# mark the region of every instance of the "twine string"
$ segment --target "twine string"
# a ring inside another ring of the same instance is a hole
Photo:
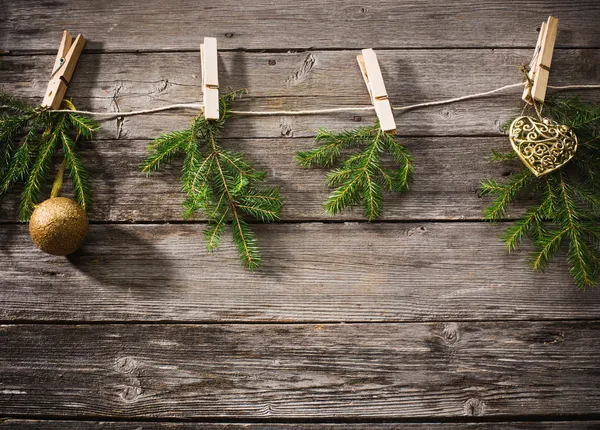
[[[349,112],[371,111],[375,108],[371,105],[369,106],[355,106],[302,110],[261,111],[241,110],[231,110],[231,114],[258,116],[308,115]],[[198,110],[203,108],[203,103],[178,103],[155,108],[124,112],[104,112],[64,109],[56,110],[53,112],[73,112],[93,116],[101,116],[109,118],[133,116],[160,112],[177,109],[194,109]],[[522,87],[528,83],[522,81],[521,83],[511,84],[487,91],[446,99],[403,106],[393,107],[394,111],[404,112],[419,108],[449,104],[467,100],[481,98],[508,90],[513,88]],[[549,89],[561,90],[582,89],[600,89],[600,85],[577,85],[553,86],[547,85]]]

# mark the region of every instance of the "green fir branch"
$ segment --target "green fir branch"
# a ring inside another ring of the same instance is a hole
[[[220,120],[206,120],[203,115],[196,116],[189,129],[173,132],[162,136],[150,143],[148,156],[141,165],[142,171],[147,174],[160,170],[169,162],[179,156],[184,156],[181,178],[182,191],[186,193],[184,204],[184,217],[190,217],[200,210],[209,221],[204,233],[207,250],[214,251],[220,245],[222,235],[227,225],[231,225],[233,241],[243,265],[251,270],[256,269],[262,261],[257,239],[247,219],[251,219],[261,222],[273,222],[279,220],[282,207],[282,200],[278,189],[264,187],[260,185],[267,178],[265,172],[256,170],[242,153],[220,147],[219,138],[225,123],[230,114],[229,109],[231,103],[242,93],[236,92],[222,97],[220,101]]]
[[[40,201],[54,162],[54,156],[58,150],[62,149],[73,182],[75,197],[85,210],[89,209],[90,194],[86,171],[76,151],[76,142],[79,136],[89,140],[100,126],[91,119],[81,114],[68,112],[55,112],[46,108],[32,105],[0,92],[0,196],[6,194],[18,183],[24,183],[19,211],[19,216],[22,221],[27,221],[35,207]],[[74,110],[73,104],[65,99],[64,106]]]
[[[320,144],[320,146],[311,150],[301,151],[296,155],[296,159],[301,167],[308,168],[315,166],[327,167],[331,167],[335,162],[344,148],[355,147],[362,139],[363,135],[370,133],[370,128],[359,128],[349,131],[345,131],[338,133],[333,133],[327,130],[323,129],[318,130],[315,139],[315,143]]]
[[[505,152],[501,152],[494,149],[492,149],[491,152],[492,153],[489,159],[493,162],[500,162],[513,160],[517,158],[517,154],[513,151]]]
[[[482,181],[480,188],[481,194],[495,197],[483,214],[487,220],[496,221],[504,218],[509,204],[520,197],[532,198],[538,201],[504,231],[502,239],[509,250],[517,249],[528,237],[532,242],[531,265],[535,270],[545,270],[554,256],[563,250],[575,285],[581,289],[597,285],[597,275],[600,268],[600,229],[597,224],[600,213],[600,106],[585,103],[578,98],[560,98],[552,97],[547,99],[543,107],[544,115],[572,128],[579,140],[579,147],[573,159],[559,169],[536,179],[527,168],[509,178],[506,183],[499,183],[493,180]],[[514,159],[494,152],[491,158],[497,161]]]
[[[68,113],[67,117],[68,121],[73,127],[76,132],[78,137],[80,136],[89,141],[93,136],[99,129],[99,124],[95,121],[88,117],[77,113]]]
[[[186,144],[191,138],[191,130],[182,130],[163,135],[153,141],[149,146],[149,154],[142,164],[142,172],[148,175],[153,172],[160,170],[163,166],[163,164],[167,164],[175,157],[186,150]]]
[[[550,231],[536,241],[535,240],[536,250],[532,253],[531,266],[536,270],[545,271],[552,256],[558,251],[563,240],[568,232],[567,230],[558,228]]]
[[[31,215],[37,202],[47,179],[52,161],[52,157],[56,151],[57,143],[59,139],[59,131],[53,129],[42,142],[37,158],[28,174],[23,192],[21,198],[21,202],[19,210],[21,221],[27,221]]]
[[[495,197],[492,203],[485,209],[484,214],[485,219],[491,221],[497,221],[505,216],[508,205],[519,195],[523,193],[534,176],[530,171],[526,169],[510,177],[506,184],[501,184],[493,180],[481,181],[480,190],[481,195],[490,195]]]
[[[91,205],[91,194],[87,171],[86,171],[80,158],[76,152],[76,140],[72,139],[65,131],[61,131],[61,138],[64,155],[66,163],[66,167],[72,180],[75,199],[85,212],[87,211]]]
[[[30,114],[33,110],[32,106],[28,103],[6,93],[0,88],[0,111],[7,112],[14,114]]]
[[[314,142],[321,145],[316,148],[296,153],[296,159],[299,166],[308,168],[317,166],[331,168],[326,177],[326,182],[329,187],[334,188],[331,194],[324,204],[325,212],[335,215],[351,207],[362,205],[365,216],[370,221],[380,218],[383,213],[384,191],[404,192],[408,190],[409,185],[412,181],[414,172],[411,155],[396,139],[393,134],[382,131],[378,123],[373,126],[335,133],[319,129]],[[385,153],[390,154],[396,166],[392,169],[385,167],[383,159]],[[336,169],[332,167],[343,157],[343,150],[353,148],[352,153],[344,158]]]

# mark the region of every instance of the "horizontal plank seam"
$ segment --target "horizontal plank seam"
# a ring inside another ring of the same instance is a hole
[[[362,418],[358,417],[288,418],[246,418],[217,416],[213,417],[191,418],[121,417],[89,415],[78,415],[74,416],[64,415],[37,415],[7,414],[0,418],[0,426],[3,420],[10,419],[24,419],[29,420],[33,419],[51,421],[66,421],[119,422],[148,423],[153,422],[162,423],[225,423],[240,424],[244,423],[251,424],[336,424],[340,423],[353,424],[371,423],[390,424],[396,423],[400,424],[419,423],[493,423],[516,422],[527,422],[596,421],[600,420],[600,414],[586,414],[528,415],[504,415],[484,417],[463,416],[423,417],[413,417],[409,418],[397,417],[384,417]]]
[[[318,320],[294,321],[266,321],[222,320],[218,321],[204,320],[127,320],[123,321],[117,320],[112,321],[92,320],[88,321],[52,320],[29,320],[25,319],[5,320],[0,320],[0,325],[7,326],[66,326],[70,327],[83,326],[104,326],[127,325],[152,326],[173,326],[236,325],[271,326],[301,326],[319,324],[325,326],[352,325],[416,325],[446,323],[503,323],[533,322],[548,323],[574,323],[578,322],[595,323],[600,323],[600,316],[596,317],[588,317],[568,318],[560,317],[556,319],[546,318],[520,319],[509,319],[505,318],[493,319],[459,319],[411,320],[371,320],[367,321],[353,320],[328,321]]]
[[[451,138],[470,138],[474,139],[507,137],[507,135],[502,133],[494,134],[487,133],[483,134],[471,134],[467,135],[463,134],[449,134],[413,135],[396,135],[397,138],[404,139]],[[223,138],[223,141],[230,140],[230,141],[243,140],[289,140],[291,141],[301,139],[314,139],[315,135],[307,135],[303,136],[267,136],[245,137],[231,137]],[[119,139],[107,137],[95,138],[93,142],[108,142],[106,141],[121,142],[148,141],[156,139],[158,135],[150,137],[142,138],[140,137],[130,138],[119,138]],[[99,119],[100,122],[106,121],[108,122],[113,121],[120,116],[116,116],[109,119]],[[154,115],[169,115],[174,116],[173,113],[161,113],[151,114]],[[186,115],[192,118],[194,114],[185,114],[177,116],[180,116]],[[402,114],[398,115],[401,119]],[[375,115],[372,116],[375,120]]]
[[[323,52],[352,52],[361,51],[359,47],[354,48],[348,47],[333,47],[329,48],[325,47],[314,48],[296,47],[289,47],[287,48],[219,48],[219,52],[235,52],[267,54],[288,53]],[[393,47],[377,46],[370,47],[375,50],[400,51],[429,50],[435,51],[446,50],[503,50],[534,49],[535,45],[519,45],[515,46],[495,45],[490,46],[448,46],[444,47],[438,46]],[[103,50],[91,48],[83,50],[83,54],[97,55],[114,54],[137,54],[160,53],[198,53],[200,49],[149,49]],[[0,52],[0,56],[25,56],[48,55],[56,55],[56,49],[34,49],[30,50],[5,50]],[[556,46],[554,50],[589,50],[600,49],[600,45],[588,46],[572,45],[574,46]]]
[[[514,222],[521,218],[507,218],[492,222],[477,218],[453,219],[443,218],[437,219],[397,219],[370,221],[363,219],[314,219],[300,220],[288,219],[270,223],[264,223],[254,220],[247,220],[248,224],[253,225],[263,225],[267,226],[274,225],[318,224],[366,224],[370,225],[387,224],[466,224],[470,223],[491,225]],[[89,225],[193,225],[203,225],[209,222],[206,220],[186,220],[174,219],[172,220],[142,220],[138,221],[118,220],[114,221],[110,220],[90,220]],[[27,225],[24,222],[3,220],[0,225]]]
[[[441,224],[460,223],[485,224],[493,225],[491,222],[480,219],[463,219],[459,220],[447,219],[427,219],[423,220],[419,219],[395,219],[389,220],[369,221],[365,219],[351,219],[336,220],[318,219],[296,220],[293,219],[270,223],[264,223],[254,220],[247,220],[247,223],[253,226],[290,225],[321,224],[327,225],[342,224],[392,225],[393,224],[432,224],[437,223]],[[168,225],[187,225],[192,226],[196,225],[201,226],[208,224],[208,220],[186,220],[174,219],[172,220],[142,220],[138,221],[118,220],[113,221],[109,220],[89,220],[89,225],[109,226],[112,225],[118,226],[139,225],[151,226]],[[16,226],[27,225],[27,222],[2,220],[0,226]],[[515,222],[518,218],[501,220],[493,224]],[[231,220],[226,224],[231,226]]]
[[[495,138],[508,137],[507,135],[502,133],[494,134],[486,133],[488,134],[481,134],[463,135],[465,134],[449,135],[396,135],[397,138],[402,139],[427,139],[434,138],[438,139],[451,138],[476,139],[489,138]],[[221,139],[225,142],[228,141],[235,141],[246,140],[250,141],[255,140],[290,140],[288,141],[307,139],[314,139],[314,135],[312,136],[303,136],[285,137],[281,136],[277,137],[270,136],[258,137],[229,137]],[[155,139],[158,135],[153,137],[149,137],[145,139],[140,137],[130,139],[124,138],[114,139],[116,138],[102,138],[94,139],[94,142],[105,142],[109,141],[120,142],[132,142],[139,141],[144,142]]]

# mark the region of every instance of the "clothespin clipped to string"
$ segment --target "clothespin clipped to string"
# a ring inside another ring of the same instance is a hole
[[[41,106],[52,108],[53,110],[59,108],[63,100],[78,60],[86,41],[79,33],[74,40],[69,32],[65,30],[61,41],[54,65],[53,71]]]
[[[218,74],[217,51],[217,39],[213,37],[205,37],[204,42],[201,46],[201,66],[203,86],[203,93],[204,115],[205,119],[219,119],[220,115],[219,108],[219,91]]]
[[[388,132],[395,133],[396,129],[396,125],[391,105],[387,93],[376,54],[372,49],[363,49],[357,59],[364,80],[368,90],[378,118],[381,129]]]
[[[540,102],[544,101],[549,78],[549,72],[558,29],[558,19],[550,16],[547,22],[543,22],[540,29],[535,52],[529,67],[530,70],[528,75],[531,85],[527,85],[523,93],[522,99],[527,103],[532,104],[534,100]]]

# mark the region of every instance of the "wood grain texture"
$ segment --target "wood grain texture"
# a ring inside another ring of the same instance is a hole
[[[578,292],[572,283],[564,257],[558,258],[546,273],[534,273],[527,265],[527,249],[508,255],[498,238],[504,224],[460,223],[332,223],[257,225],[256,230],[266,264],[254,274],[243,269],[227,234],[221,249],[211,254],[206,253],[201,232],[204,226],[195,224],[131,225],[93,225],[83,250],[69,259],[42,254],[30,241],[26,226],[0,225],[0,280],[0,320],[126,321],[277,321],[281,322],[334,321],[416,321],[508,319],[512,320],[596,318],[600,317],[600,289]]]
[[[300,3],[288,0],[275,3],[264,0],[241,3],[235,0],[189,3],[184,0],[165,2],[154,0],[145,2],[143,9],[133,0],[117,4],[96,2],[92,0],[79,1],[76,8],[69,2],[25,2],[4,0],[0,15],[0,46],[5,50],[27,50],[56,49],[60,33],[65,27],[73,33],[80,32],[90,41],[85,48],[106,51],[137,50],[167,50],[198,49],[203,36],[218,36],[220,48],[265,49],[309,48],[418,47],[483,47],[534,46],[537,38],[536,28],[551,14],[560,18],[560,31],[557,43],[559,47],[600,47],[600,31],[597,26],[600,10],[596,1],[567,2],[556,0],[539,2],[523,1],[474,1],[462,0],[443,4],[435,0],[419,1],[369,0],[345,2],[314,0]]]
[[[47,414],[51,415],[172,418],[229,417],[276,418],[409,417],[520,416],[596,414],[600,413],[600,376],[597,351],[600,346],[600,322],[502,322],[406,324],[210,325],[1,325],[0,414]]]
[[[480,180],[508,174],[518,168],[516,164],[490,166],[486,161],[491,147],[505,148],[506,138],[457,138],[423,139],[420,135],[499,135],[499,125],[520,111],[517,91],[511,95],[409,112],[399,117],[400,135],[419,135],[405,142],[416,158],[417,179],[409,195],[402,198],[391,194],[387,200],[386,219],[479,219],[486,202],[477,197],[476,189]],[[153,179],[144,179],[136,167],[144,156],[145,141],[122,141],[138,137],[151,138],[177,127],[187,127],[191,113],[176,111],[170,113],[104,121],[100,139],[120,138],[100,144],[84,145],[84,155],[92,170],[96,204],[91,216],[97,220],[178,220],[181,214],[178,172],[174,169]],[[278,109],[367,104],[368,96],[352,51],[322,51],[296,54],[221,53],[224,87],[250,88],[251,96],[240,103],[242,109]],[[180,101],[198,101],[200,89],[198,71],[199,53],[84,55],[69,93],[81,108],[105,111],[138,109]],[[318,127],[345,128],[369,124],[373,115],[350,114],[262,118],[245,116],[233,118],[225,135],[236,139],[227,144],[242,150],[269,171],[272,185],[281,185],[286,199],[284,220],[326,220],[321,205],[328,193],[319,170],[305,171],[296,167],[292,159],[296,151],[313,147],[310,139],[288,139],[284,137],[312,136]],[[481,91],[518,79],[514,66],[528,60],[529,50],[443,50],[407,50],[378,52],[389,88],[407,103],[465,94],[466,90]],[[0,73],[14,93],[29,97],[41,93],[53,56],[1,56]],[[600,81],[600,50],[561,50],[553,69],[556,85],[572,82],[591,83]],[[0,215],[3,220],[15,220],[16,194],[5,199]],[[335,219],[364,219],[358,210]],[[473,65],[471,74],[464,75],[464,60]],[[600,92],[589,92],[589,97],[600,97]],[[261,135],[279,138],[275,140],[262,139]],[[354,69],[354,73],[339,72]]]
[[[505,137],[468,138],[408,138],[400,140],[413,153],[416,172],[415,181],[407,194],[386,193],[383,220],[481,220],[483,209],[491,199],[478,197],[478,187],[481,180],[493,178],[504,182],[508,175],[525,169],[520,162],[489,163],[491,148],[504,151],[511,150]],[[147,141],[99,141],[81,145],[81,154],[90,174],[94,202],[90,214],[92,221],[167,221],[182,220],[182,202],[184,198],[180,185],[181,162],[175,162],[164,171],[147,177],[138,168],[147,153]],[[268,172],[268,184],[279,187],[285,200],[282,219],[288,221],[327,220],[365,220],[361,207],[333,217],[325,213],[322,206],[332,190],[325,185],[326,169],[303,169],[297,166],[294,157],[297,151],[313,148],[312,139],[280,139],[228,139],[223,141],[223,146],[243,152],[256,166]],[[15,188],[13,193],[1,198],[0,221],[17,221],[20,188]],[[514,216],[523,213],[526,201],[515,204],[509,215]],[[62,195],[72,196],[72,184],[66,179]],[[45,195],[51,194],[48,188]],[[201,213],[196,219],[202,219]]]
[[[269,111],[315,109],[329,107],[370,105],[369,96],[356,61],[357,50],[279,53],[223,52],[219,54],[220,91],[248,88],[249,94],[234,105],[236,109]],[[142,54],[82,55],[67,94],[80,109],[107,112],[139,110],[175,103],[202,101],[199,51],[188,53],[150,53]],[[533,52],[529,49],[468,50],[378,50],[377,54],[391,102],[396,107],[472,94],[520,82],[523,76],[518,70],[519,66],[530,61]],[[395,114],[399,136],[455,135],[466,136],[499,135],[501,125],[512,117],[518,116],[522,108],[521,90],[517,88],[497,96]],[[289,137],[312,137],[317,129],[323,127],[337,130],[372,124],[375,119],[374,112],[358,112],[301,116],[236,116],[231,119],[224,136],[238,138]],[[5,90],[14,95],[30,98],[33,103],[40,103],[45,90],[54,59],[53,55],[0,56],[0,78]],[[178,110],[157,114],[103,120],[99,139],[150,139],[169,131],[187,127],[195,112]],[[549,85],[596,84],[600,81],[600,49],[577,50],[556,50]],[[600,102],[600,90],[576,91],[592,101]]]
[[[397,423],[326,424],[302,423],[276,424],[217,423],[153,422],[133,422],[85,421],[5,419],[3,422],[0,418],[0,427],[4,430],[28,430],[33,429],[56,430],[101,429],[130,430],[169,430],[176,429],[189,430],[193,429],[214,430],[355,430],[362,430],[366,428],[384,430],[524,430],[597,430],[600,422],[596,421],[551,421],[537,422],[533,421],[517,422],[471,423],[466,422],[458,423],[409,423],[405,422]]]
[[[476,187],[481,178],[505,178],[521,164],[487,165],[490,148],[507,148],[500,125],[520,112],[520,90],[497,96],[397,114],[398,134],[415,158],[418,179],[407,196],[387,195],[385,223],[363,223],[360,210],[329,220],[320,207],[327,193],[320,170],[301,170],[294,165],[293,153],[312,146],[311,139],[319,127],[340,130],[373,123],[374,112],[272,117],[235,116],[224,133],[224,146],[246,152],[287,197],[283,224],[255,226],[266,264],[254,275],[241,268],[228,234],[221,249],[210,255],[204,251],[202,218],[181,224],[178,164],[150,179],[137,171],[148,141],[167,131],[187,127],[195,112],[181,111],[106,120],[96,142],[82,145],[82,156],[90,168],[96,198],[89,238],[84,249],[67,259],[43,254],[30,242],[26,226],[15,223],[17,193],[0,201],[0,330],[0,429],[158,429],[185,428],[269,430],[298,429],[577,429],[598,428],[600,409],[600,289],[576,291],[563,254],[545,274],[530,272],[526,248],[508,255],[497,237],[506,225],[478,222],[487,200],[477,198]],[[127,111],[202,100],[199,45],[205,35],[218,37],[221,90],[247,88],[250,94],[234,106],[241,110],[297,110],[370,104],[355,58],[359,48],[375,47],[392,104],[401,106],[481,92],[522,80],[518,65],[530,62],[539,24],[551,14],[561,19],[549,85],[596,84],[600,81],[600,5],[594,1],[395,1],[273,1],[168,2],[23,1],[0,0],[0,85],[9,93],[40,103],[63,28],[89,39],[67,94],[79,108],[102,111]],[[587,100],[600,102],[600,91],[576,91]]]

